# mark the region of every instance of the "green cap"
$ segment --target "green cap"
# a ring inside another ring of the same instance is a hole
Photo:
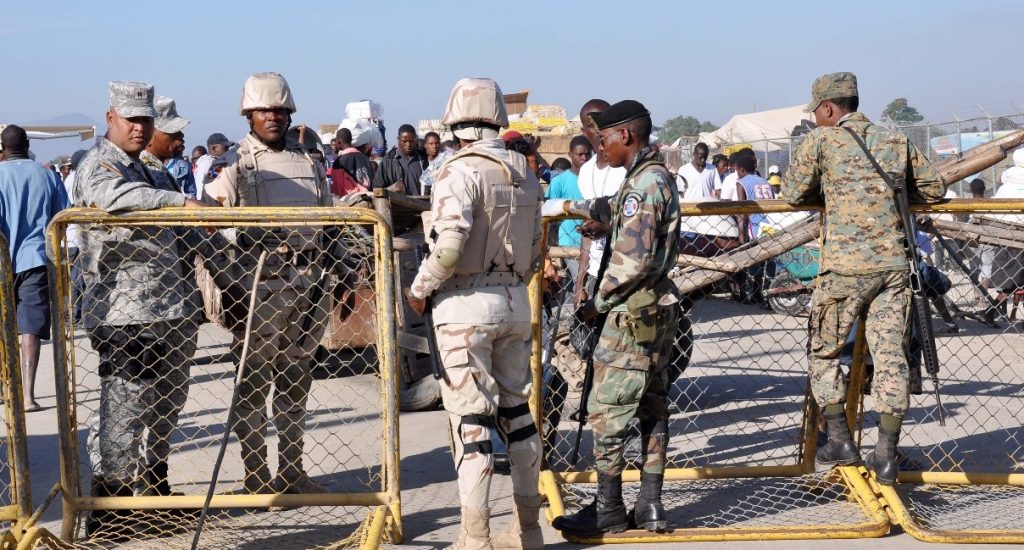
[[[822,101],[833,99],[851,97],[859,97],[856,76],[850,72],[836,72],[818,77],[812,85],[812,98],[804,110],[806,112],[812,112],[819,106]]]

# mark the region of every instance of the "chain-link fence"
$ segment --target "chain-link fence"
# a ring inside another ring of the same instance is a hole
[[[1019,512],[1024,503],[1024,408],[1024,315],[1024,216],[1020,216],[1024,202],[1001,204],[999,211],[1008,213],[950,211],[932,215],[933,221],[925,227],[929,238],[925,243],[929,263],[948,279],[949,292],[932,300],[941,370],[938,376],[946,424],[941,426],[934,398],[928,396],[929,382],[922,384],[912,376],[912,390],[919,395],[905,422],[901,445],[901,484],[882,493],[890,501],[902,504],[896,508],[905,529],[914,536],[926,540],[989,542],[1024,542],[1024,529]],[[878,419],[869,414],[863,423],[866,432],[873,431]],[[953,204],[934,207],[933,211],[956,208]],[[911,368],[920,367],[912,353]],[[872,433],[863,438],[873,442]]]
[[[955,158],[974,147],[998,139],[1024,127],[1024,113],[1016,110],[1002,115],[991,114],[982,110],[980,114],[945,122],[930,122],[912,125],[896,124],[884,120],[882,124],[907,136],[910,142],[932,162],[940,162]],[[775,137],[741,143],[724,144],[710,153],[728,153],[743,147],[750,147],[754,152],[758,162],[758,170],[766,175],[769,167],[776,164],[783,175],[792,162],[794,152],[805,134],[786,137]],[[974,174],[968,175],[950,187],[960,198],[971,198],[970,182],[979,177],[985,182],[985,197],[992,197],[1001,185],[1001,177],[1004,170],[1012,165],[1012,160],[1008,158]],[[672,162],[669,167],[674,171],[692,159],[692,150],[697,141],[697,137],[683,137],[677,148],[671,148]]]
[[[39,547],[72,543],[96,547],[161,545],[189,547],[209,491],[213,493],[200,547],[240,547],[257,538],[269,546],[376,548],[382,540],[401,540],[394,335],[394,295],[390,230],[371,209],[249,209],[156,210],[112,216],[89,210],[64,211],[52,224],[50,238],[55,266],[54,323],[64,519],[60,544],[44,540]],[[82,293],[72,296],[65,230],[68,224],[78,224],[78,267],[82,274]],[[317,353],[320,342],[328,340],[335,353]]]
[[[0,454],[4,459],[0,464],[0,522],[6,523],[6,528],[0,540],[5,547],[12,547],[28,527],[31,510],[31,493],[28,468],[27,442],[17,327],[16,323],[14,274],[7,239],[0,233],[0,386],[2,390],[3,405],[0,410],[4,417],[0,421]]]
[[[720,538],[825,538],[881,536],[889,525],[870,492],[859,494],[843,472],[814,472],[813,458],[817,429],[815,410],[807,393],[805,357],[806,320],[802,311],[772,311],[768,291],[776,277],[788,272],[778,257],[814,240],[820,224],[818,217],[794,217],[795,224],[743,245],[737,237],[737,221],[723,203],[701,211],[705,216],[690,218],[679,264],[671,278],[682,296],[685,312],[674,340],[673,354],[668,367],[670,416],[664,499],[674,531],[663,535],[630,531],[621,536],[606,535],[601,541],[635,543],[646,540],[699,540]],[[578,426],[576,414],[583,399],[585,363],[570,343],[574,322],[573,277],[569,274],[550,287],[544,302],[547,316],[544,370],[544,435],[547,472],[544,484],[554,517],[589,504],[595,493],[591,431],[584,428],[579,446],[579,462],[572,461]],[[642,453],[638,426],[632,426],[626,449],[625,499],[630,502],[636,494]],[[813,278],[800,269],[804,283],[791,283],[773,298],[797,300],[809,294]],[[564,242],[550,255],[563,257],[563,270],[574,273],[579,250]]]
[[[921,375],[917,352],[911,351],[912,408],[903,426],[899,496],[885,494],[856,467],[816,473],[813,456],[819,440],[817,409],[807,390],[807,317],[818,268],[819,214],[795,211],[777,201],[682,206],[690,230],[683,234],[679,264],[671,277],[686,306],[670,363],[670,421],[664,501],[675,531],[664,535],[630,531],[598,540],[610,542],[768,538],[828,538],[880,536],[889,530],[890,517],[906,526],[913,519],[924,529],[1000,533],[1004,540],[1014,540],[1024,529],[1015,513],[1024,503],[1021,417],[1023,376],[1016,366],[1024,362],[1023,320],[1011,319],[1024,297],[1024,273],[1012,267],[1024,263],[1024,238],[995,224],[1012,223],[1004,217],[959,221],[969,208],[1019,213],[1023,204],[992,201],[928,208],[935,212],[929,261],[951,281],[948,293],[932,302],[942,371],[939,375],[947,425],[941,428],[928,374]],[[570,343],[575,305],[573,283],[580,249],[565,240],[547,254],[564,272],[546,287],[542,409],[546,465],[542,485],[551,505],[550,518],[590,503],[596,490],[589,426],[582,431],[578,462],[572,461],[578,426],[576,414],[583,398],[585,363]],[[865,404],[855,387],[870,363],[852,334],[840,363],[852,377],[849,415],[872,406],[869,381]],[[626,448],[625,498],[628,504],[636,494],[642,457],[638,427],[633,426]],[[708,228],[722,227],[730,217],[734,226],[757,219],[759,238],[743,243],[724,235],[708,235]],[[874,444],[878,418],[870,413],[863,421],[862,441]],[[979,279],[987,272],[988,287],[984,290]]]

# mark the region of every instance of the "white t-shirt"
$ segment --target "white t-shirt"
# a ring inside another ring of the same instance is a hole
[[[70,248],[77,248],[78,246],[77,242],[78,226],[75,224],[71,224],[67,226],[66,234],[67,246]],[[69,204],[73,205],[75,202],[73,199],[73,190],[76,171],[71,171],[67,177],[63,182],[69,200]]]
[[[993,198],[1024,198],[1024,167],[1013,166],[1004,171],[1001,178],[1002,184],[993,196]],[[1024,225],[1024,215],[1014,214],[1001,214],[999,215],[988,215],[987,217],[1018,225]]]
[[[592,199],[600,197],[609,197],[616,194],[624,181],[626,174],[625,167],[613,168],[609,166],[599,170],[596,165],[597,158],[596,154],[581,166],[578,178],[578,187],[584,199]],[[587,272],[592,276],[597,277],[604,250],[604,239],[591,240],[590,251],[590,261]]]
[[[201,200],[203,196],[204,184],[206,176],[212,166],[215,157],[209,154],[206,154],[197,159],[193,173],[196,185],[196,199]]]
[[[720,199],[726,201],[732,201],[736,200],[736,187],[738,180],[738,176],[736,172],[731,172],[723,179],[721,187]]]
[[[692,163],[687,163],[679,168],[676,179],[678,191],[681,198],[687,200],[706,199],[704,198],[713,197],[716,170],[708,165],[700,172],[694,167]]]
[[[731,216],[682,216],[680,222],[681,232],[734,238],[738,236],[738,230],[735,219]],[[720,200],[714,197],[713,192],[716,187],[716,180],[721,181],[716,169],[712,167],[706,169],[700,176],[708,178],[709,192],[705,195],[701,194],[688,188],[685,196],[681,196],[681,202],[704,202]],[[722,196],[721,200],[734,200],[736,179],[735,174],[727,176],[726,182],[720,183]],[[726,199],[725,186],[730,185],[728,177],[731,177],[732,198]],[[681,168],[680,173],[687,165],[696,172],[690,163]]]

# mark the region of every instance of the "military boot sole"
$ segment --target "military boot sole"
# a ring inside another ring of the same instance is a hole
[[[877,462],[870,457],[865,464],[874,475],[876,482],[885,486],[891,486],[895,484],[897,480],[899,470],[895,460],[889,461]]]
[[[819,449],[815,456],[815,461],[819,464],[827,466],[835,466],[839,465],[843,466],[856,465],[861,463],[862,459],[860,453],[855,444],[851,441],[844,444],[836,450],[828,445]]]

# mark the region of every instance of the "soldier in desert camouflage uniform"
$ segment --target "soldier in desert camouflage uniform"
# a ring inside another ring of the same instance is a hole
[[[860,136],[880,165],[895,179],[905,180],[912,197],[923,201],[942,199],[947,185],[904,135],[873,125],[858,109],[857,79],[852,73],[842,72],[821,76],[812,85],[812,98],[805,111],[813,113],[818,126],[800,143],[782,186],[781,197],[792,205],[823,204],[825,208],[825,224],[821,246],[821,273],[813,295],[810,323],[810,377],[812,392],[826,419],[829,442],[817,451],[817,461],[829,465],[857,463],[861,459],[845,419],[846,383],[839,365],[839,353],[855,319],[866,313],[866,335],[875,365],[872,387],[876,409],[881,415],[879,442],[867,463],[881,483],[894,483],[897,472],[895,448],[903,418],[909,406],[908,368],[906,354],[910,316],[911,292],[908,285],[908,266],[899,216],[892,191],[867,158],[849,130]]]
[[[430,219],[425,228],[432,252],[420,267],[408,293],[410,305],[422,314],[426,298],[434,295],[433,319],[445,377],[441,387],[444,406],[449,413],[462,509],[462,526],[458,541],[448,548],[469,550],[542,548],[543,540],[538,521],[541,498],[537,489],[542,445],[527,402],[530,389],[531,313],[526,283],[537,270],[540,258],[540,184],[522,155],[505,149],[497,131],[508,124],[501,88],[491,79],[462,79],[453,87],[443,121],[462,142],[462,149],[440,168],[432,193]],[[489,494],[493,463],[490,434],[496,428],[508,446],[515,504],[515,517],[507,530],[491,538],[489,528]]]
[[[145,431],[157,429],[156,404],[161,398],[156,382],[189,361],[195,350],[197,326],[192,319],[197,302],[191,294],[194,288],[184,282],[173,230],[155,227],[84,226],[80,226],[79,243],[85,289],[82,300],[83,324],[99,357],[100,401],[97,413],[90,420],[89,448],[93,472],[91,492],[94,496],[126,496],[150,493],[156,484],[146,463],[142,438]],[[108,131],[81,160],[72,192],[76,206],[92,206],[111,212],[153,209],[168,206],[205,206],[185,196],[145,167],[139,157],[154,131],[153,86],[143,82],[110,82],[110,108],[107,114]],[[110,512],[92,512],[87,531],[92,534],[125,515]]]
[[[239,231],[237,264],[241,288],[252,289],[259,252],[269,251],[260,279],[244,375],[239,387],[235,421],[232,427],[240,442],[245,473],[244,488],[248,493],[317,493],[325,490],[309,476],[303,464],[307,399],[312,385],[312,355],[326,327],[327,303],[322,292],[317,298],[314,287],[324,271],[324,232],[310,226],[273,232],[250,227]],[[301,143],[286,138],[296,107],[288,82],[279,73],[267,72],[250,75],[244,83],[239,113],[247,118],[251,131],[240,140],[238,150],[214,181],[205,185],[204,198],[231,207],[275,206],[280,207],[312,207],[332,205],[323,167],[312,159]],[[279,459],[277,475],[271,480],[268,466],[266,401],[271,393]],[[231,327],[240,342],[245,336],[243,326]],[[303,321],[308,319],[308,332],[303,335]]]
[[[573,515],[557,518],[554,527],[580,536],[623,531],[630,525],[654,531],[665,530],[669,525],[661,501],[668,430],[668,362],[679,318],[678,298],[667,275],[676,262],[679,227],[679,200],[676,185],[660,156],[649,145],[651,122],[649,112],[638,102],[627,99],[591,116],[600,131],[600,142],[612,167],[626,166],[627,176],[618,194],[612,198],[569,202],[554,200],[545,202],[545,214],[573,213],[610,224],[611,229],[595,297],[584,305],[581,315],[586,320],[606,316],[594,354],[594,382],[587,404],[594,437],[595,466],[598,473],[598,494],[594,502]],[[622,498],[622,474],[625,464],[623,455],[628,423],[635,417],[639,419],[644,453],[640,495],[628,518]]]

